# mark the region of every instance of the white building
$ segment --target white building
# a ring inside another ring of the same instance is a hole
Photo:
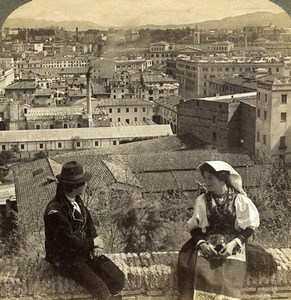
[[[0,133],[0,150],[4,151],[12,148],[10,147],[17,145],[21,153],[22,152],[49,151],[66,151],[76,149],[86,149],[99,148],[117,145],[122,141],[126,140],[127,141],[139,138],[144,139],[171,135],[173,134],[170,125],[147,125],[133,126],[101,127],[83,128],[57,129],[35,130],[24,130],[2,131]]]
[[[255,144],[256,154],[260,156],[264,156],[274,158],[283,158],[287,164],[291,162],[291,81],[291,77],[282,77],[271,75],[268,76],[263,77],[258,81],[257,92],[256,130],[256,140]]]

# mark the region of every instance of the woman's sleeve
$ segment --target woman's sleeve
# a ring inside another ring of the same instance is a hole
[[[236,198],[235,204],[236,210],[236,223],[235,225],[237,229],[244,230],[247,228],[254,230],[260,225],[259,213],[256,207],[252,201],[247,196],[240,194],[238,194]]]
[[[202,194],[195,200],[193,213],[192,217],[188,220],[186,225],[188,230],[191,232],[193,229],[200,228],[202,233],[205,233],[206,231],[206,227],[209,225],[208,222],[206,211],[205,196],[206,195]]]

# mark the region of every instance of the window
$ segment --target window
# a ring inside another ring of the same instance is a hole
[[[267,118],[267,113],[268,112],[264,111],[264,120],[268,119]]]
[[[59,142],[58,144],[57,142],[57,146],[58,148],[62,148],[62,143]]]
[[[137,117],[136,118],[135,116],[134,121],[137,122]]]
[[[260,92],[257,92],[257,99],[259,103],[260,101]]]
[[[121,109],[119,108],[117,108],[117,112],[120,113],[121,111]]]
[[[25,145],[24,144],[20,144],[20,149],[23,150],[25,149]]]
[[[263,144],[266,144],[266,135],[263,135]]]
[[[257,117],[260,118],[260,109],[258,109],[257,112]]]
[[[130,122],[130,121],[131,120],[127,119],[125,120],[128,125]]]
[[[287,148],[286,145],[286,141],[285,136],[281,136],[280,138],[280,142],[279,149],[283,149]]]
[[[260,135],[258,131],[257,133],[257,142],[261,141],[260,140]]]
[[[76,142],[76,147],[81,147],[81,143],[80,142]]]
[[[35,127],[35,129],[38,129],[36,130],[40,129],[40,125],[38,124],[36,124]]]
[[[287,118],[287,113],[286,112],[282,112],[281,115],[281,120],[282,122],[286,122]]]
[[[68,128],[68,124],[66,123],[64,123],[63,126],[64,128]]]
[[[217,140],[217,136],[216,132],[213,132],[212,135],[212,141],[216,141]]]
[[[144,106],[142,110],[144,112],[146,112],[146,108]]]
[[[117,141],[114,140],[113,143],[113,145],[117,145]]]
[[[121,120],[121,118],[118,118],[118,122],[122,121]]]
[[[44,144],[42,143],[40,143],[39,146],[40,149],[43,149],[44,148]]]
[[[281,94],[281,102],[282,104],[286,104],[287,102],[287,94],[283,94],[282,96]]]
[[[6,150],[6,146],[4,145],[2,145],[2,150],[5,151]]]
[[[135,106],[134,111],[135,112],[137,112],[137,108]]]
[[[128,113],[129,112],[129,108],[126,108],[126,112]]]
[[[81,128],[82,127],[80,123],[77,123],[77,128]]]
[[[265,103],[267,103],[268,99],[268,95],[266,93],[265,95]]]
[[[98,147],[99,146],[99,142],[97,141],[95,141],[95,147]]]
[[[51,129],[55,128],[54,127],[54,124],[50,124],[49,127]]]
[[[213,122],[213,125],[217,124],[216,123],[216,116],[214,116],[212,117],[213,121],[212,119]]]
[[[112,108],[109,108],[109,113],[112,113]]]
[[[109,121],[112,122],[112,118],[110,118]]]
[[[27,114],[27,108],[24,108],[24,114]]]

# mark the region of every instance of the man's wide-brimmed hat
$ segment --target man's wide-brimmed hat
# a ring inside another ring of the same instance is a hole
[[[92,175],[84,170],[81,164],[76,161],[71,161],[64,164],[61,171],[61,174],[58,174],[56,177],[59,182],[70,184],[75,184],[84,183],[90,180],[92,176]]]
[[[229,172],[230,176],[229,181],[230,179],[230,184],[239,192],[242,194],[246,195],[246,194],[242,186],[242,179],[238,172],[230,165],[227,163],[223,161],[206,161],[204,162],[198,166],[198,170],[199,169],[205,164],[207,164],[211,166],[216,172],[221,171],[225,171]]]

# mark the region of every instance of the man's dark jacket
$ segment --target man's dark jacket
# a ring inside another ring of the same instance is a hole
[[[49,202],[44,214],[45,232],[45,236],[46,260],[50,263],[57,266],[67,265],[74,265],[80,261],[84,261],[90,258],[90,253],[94,246],[93,240],[97,235],[91,216],[80,197],[76,197],[76,202],[79,204],[82,214],[75,210],[67,198],[62,194],[56,196],[53,200]]]

